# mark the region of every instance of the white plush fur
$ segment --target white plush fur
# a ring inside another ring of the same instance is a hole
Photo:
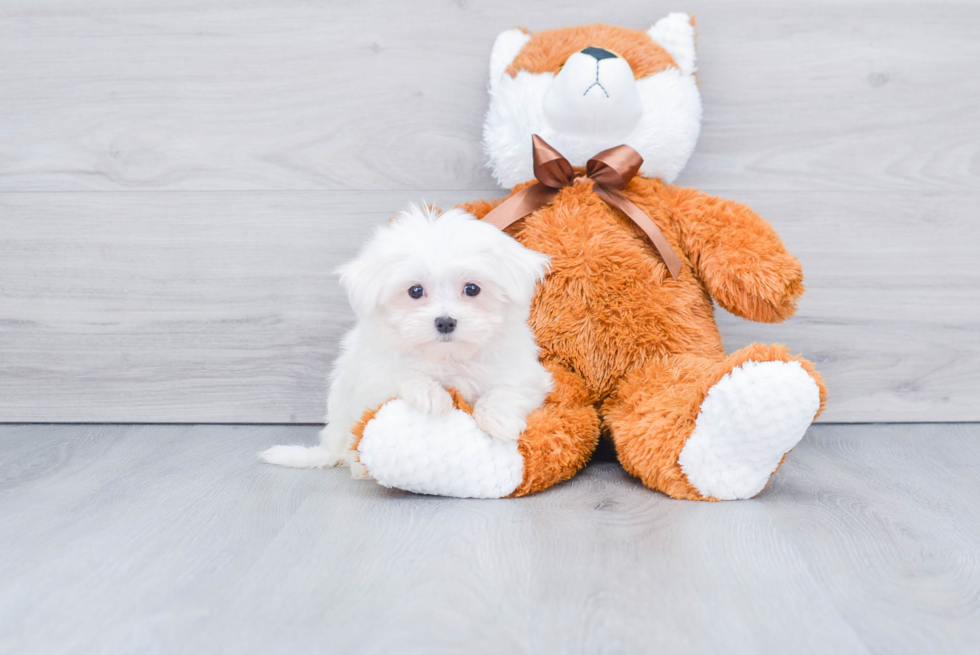
[[[437,416],[425,415],[404,400],[396,399],[384,405],[373,420],[368,423],[358,449],[359,461],[381,485],[424,494],[474,498],[497,498],[511,494],[523,480],[523,460],[516,442],[493,438],[481,431],[471,416],[458,409]]]
[[[326,424],[319,447],[276,446],[260,454],[267,462],[305,468],[333,466],[350,462],[351,429],[366,411],[398,396],[422,413],[440,415],[451,412],[453,402],[445,387],[455,387],[473,406],[477,427],[498,439],[516,442],[524,428],[527,415],[541,404],[551,388],[551,376],[538,361],[538,350],[527,321],[536,284],[546,273],[549,258],[526,248],[494,226],[482,222],[460,209],[441,212],[413,206],[376,231],[357,258],[339,271],[358,322],[344,338],[331,378]],[[449,316],[458,322],[450,335],[438,332],[434,319]],[[478,284],[481,292],[471,297],[463,293],[466,284]],[[408,289],[418,284],[425,292],[418,300],[409,296]]]
[[[819,408],[820,396],[815,380],[796,362],[755,362],[749,361],[736,368],[712,386],[703,402],[692,434],[681,451],[678,461],[689,481],[702,495],[727,500],[752,498],[763,489],[783,456],[800,441]]]
[[[601,151],[624,143],[636,149],[645,160],[639,172],[648,177],[658,177],[670,182],[676,179],[692,153],[699,135],[702,116],[701,99],[694,76],[694,32],[685,14],[672,14],[657,23],[648,33],[664,40],[664,47],[677,59],[679,68],[672,67],[636,81],[623,59],[604,59],[598,62],[582,53],[573,54],[558,74],[520,71],[513,78],[504,71],[520,50],[518,36],[508,33],[500,35],[491,60],[490,104],[484,126],[484,147],[495,179],[506,188],[533,179],[532,134],[537,134],[564,155],[573,166],[585,166],[589,158]],[[592,85],[597,79],[609,93],[605,95]]]
[[[649,36],[666,50],[676,62],[682,73],[692,76],[696,71],[695,29],[688,14],[675,12],[657,21],[647,32]]]
[[[498,35],[492,48],[490,60],[490,83],[492,84],[503,77],[506,69],[530,38],[530,35],[519,29],[514,28],[503,32]]]

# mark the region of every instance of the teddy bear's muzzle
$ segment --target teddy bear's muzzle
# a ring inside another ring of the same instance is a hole
[[[545,120],[554,131],[569,136],[611,139],[623,139],[632,131],[642,116],[643,108],[632,69],[626,60],[601,47],[589,46],[569,57],[546,92],[543,108]]]

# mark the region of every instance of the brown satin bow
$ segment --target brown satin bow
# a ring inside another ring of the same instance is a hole
[[[600,152],[587,162],[586,177],[594,181],[594,191],[603,201],[621,211],[643,230],[661,255],[672,277],[676,279],[680,271],[681,262],[660,229],[642,210],[620,193],[637,173],[643,161],[639,153],[628,145],[621,145]],[[538,182],[521,190],[503,202],[485,216],[483,220],[503,229],[551,202],[562,188],[573,185],[576,180],[572,166],[562,155],[537,135],[532,135],[534,166],[534,173]]]

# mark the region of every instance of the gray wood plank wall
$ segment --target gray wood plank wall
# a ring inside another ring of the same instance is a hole
[[[643,28],[670,10],[697,14],[705,124],[699,147],[679,182],[749,203],[772,222],[804,264],[808,289],[797,317],[779,327],[747,323],[718,311],[729,349],[755,340],[784,342],[816,361],[831,387],[826,421],[980,421],[980,75],[980,7],[973,3],[686,2],[682,3],[616,2],[304,2],[205,0],[6,1],[0,2],[0,421],[185,422],[317,422],[322,420],[327,369],[351,316],[330,274],[370,228],[413,199],[444,204],[501,194],[484,167],[480,139],[489,49],[497,32],[519,24],[535,30],[596,20]]]

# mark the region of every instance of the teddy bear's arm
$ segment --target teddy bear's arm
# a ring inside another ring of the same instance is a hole
[[[799,261],[787,251],[775,230],[761,217],[745,205],[705,194],[695,189],[671,187],[674,215],[681,233],[682,246],[711,294],[727,310],[745,319],[770,323],[780,322],[794,315],[797,300],[804,290],[802,270]]]

